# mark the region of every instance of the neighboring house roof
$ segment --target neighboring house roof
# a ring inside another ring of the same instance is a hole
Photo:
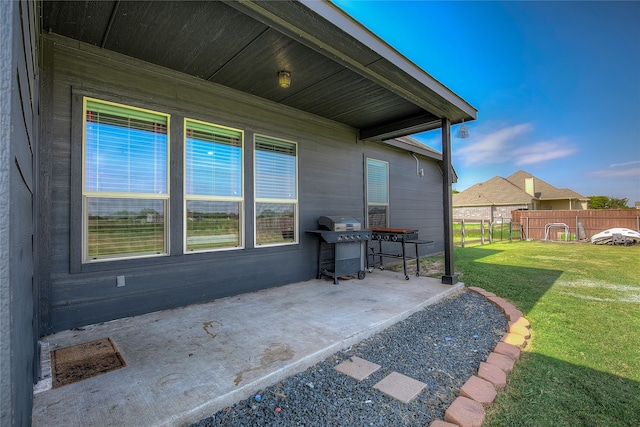
[[[454,207],[465,206],[508,205],[528,204],[533,200],[542,200],[575,199],[586,200],[586,198],[575,191],[565,188],[559,189],[523,170],[520,170],[506,178],[496,176],[485,182],[477,184],[457,194],[453,194],[452,203]],[[533,189],[534,195],[527,193],[527,186],[526,182],[527,178],[533,178]]]
[[[532,197],[524,191],[502,177],[496,176],[483,183],[476,184],[469,188],[459,193],[452,196],[452,203],[454,207],[459,206],[475,206],[500,205],[527,204],[531,202]]]
[[[526,192],[526,178],[534,178],[534,184],[535,198],[541,200],[573,199],[582,199],[586,200],[587,198],[574,191],[567,188],[558,188],[542,180],[523,170],[519,170],[505,179],[525,192]]]

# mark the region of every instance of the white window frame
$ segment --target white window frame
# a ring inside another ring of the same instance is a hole
[[[83,97],[82,142],[82,263],[89,263],[127,259],[169,256],[170,240],[169,226],[170,220],[169,213],[170,187],[170,115],[155,111],[88,97]],[[114,107],[162,117],[166,119],[166,188],[164,193],[159,193],[116,191],[107,191],[87,190],[87,106],[88,102]],[[163,205],[163,247],[161,251],[140,252],[94,256],[89,256],[89,203],[90,199],[120,199],[143,200],[161,200]]]
[[[184,143],[183,153],[184,157],[183,180],[184,197],[183,222],[183,246],[185,255],[186,254],[244,249],[245,220],[244,209],[244,131],[242,130],[188,118],[184,118],[184,135],[183,139]],[[240,133],[240,150],[241,154],[240,169],[237,173],[240,175],[240,183],[241,187],[239,196],[211,196],[191,194],[187,193],[187,135],[189,122],[194,124]],[[187,241],[188,215],[187,206],[189,201],[236,202],[239,204],[238,211],[238,245],[211,248],[206,248],[189,250]]]
[[[366,217],[367,223],[367,227],[372,227],[369,220],[369,211],[370,207],[385,207],[385,219],[386,223],[384,227],[389,227],[390,220],[389,217],[390,196],[389,187],[390,183],[389,168],[389,162],[373,158],[367,157],[365,164],[366,193],[366,205],[367,213]],[[370,163],[376,163],[381,166],[384,165],[386,174],[385,181],[386,179],[386,201],[384,202],[376,201],[374,202],[370,200],[370,186],[371,186],[369,178]]]
[[[294,245],[299,243],[299,208],[298,203],[299,181],[299,146],[297,142],[293,141],[261,134],[254,134],[253,143],[253,156],[254,188],[254,233],[253,240],[256,248],[290,245]],[[272,198],[258,197],[258,177],[257,154],[257,140],[263,138],[286,144],[291,144],[295,149],[295,193],[292,198]],[[258,243],[258,203],[287,204],[293,204],[293,213],[294,217],[293,226],[293,240],[289,241],[270,243]]]

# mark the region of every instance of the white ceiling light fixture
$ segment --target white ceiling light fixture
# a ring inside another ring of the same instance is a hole
[[[283,70],[278,72],[278,82],[280,87],[283,88],[288,88],[290,87],[291,79],[291,73],[288,71]]]
[[[462,138],[462,139],[470,137],[468,129],[464,123],[464,120],[461,125],[459,127],[457,131],[456,136],[458,138]]]

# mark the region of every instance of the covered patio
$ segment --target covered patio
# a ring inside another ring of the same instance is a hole
[[[0,364],[2,404],[0,417],[15,425],[29,425],[33,413],[33,425],[122,425],[123,418],[139,425],[178,424],[224,406],[223,397],[234,400],[260,386],[257,377],[284,375],[371,333],[437,297],[460,288],[454,268],[451,211],[451,126],[476,120],[476,109],[329,1],[55,1],[0,2],[2,77],[7,82],[0,105],[0,201],[6,208],[0,215],[0,308],[1,335]],[[434,242],[432,254],[444,252],[444,273],[439,280],[392,278],[387,271],[340,287],[315,286],[318,241],[305,230],[315,230],[320,215],[354,216],[365,227],[376,212],[384,212],[385,227],[419,230],[420,238]],[[38,362],[52,349],[111,337],[123,354],[127,367],[85,381],[33,394],[33,384],[45,378]],[[441,129],[442,153],[398,139],[434,129]],[[201,182],[225,182],[224,189],[193,186],[194,167],[216,172]],[[264,352],[285,354],[288,359],[260,366]],[[187,157],[195,133],[198,141],[213,148]],[[274,213],[292,223],[293,230],[269,226]],[[95,141],[87,137],[87,129],[117,129],[116,138],[104,131]],[[278,160],[265,167],[259,160],[269,152]],[[190,226],[205,217],[213,220],[203,229]],[[105,161],[108,151],[122,157],[120,161]],[[109,170],[115,180],[93,179]],[[106,233],[97,223],[107,223],[115,233]],[[107,189],[86,182],[112,182]],[[112,145],[94,156],[94,147]],[[132,146],[124,133],[137,135]],[[188,313],[205,306],[201,315]],[[97,123],[96,113],[109,119]]]
[[[67,425],[135,426],[189,425],[313,365],[327,357],[362,340],[463,289],[463,284],[445,285],[436,279],[415,276],[407,281],[401,272],[375,270],[363,280],[345,280],[337,287],[327,280],[313,280],[217,300],[208,303],[121,319],[64,331],[42,338],[43,373],[47,372],[50,351],[104,338],[113,338],[127,366],[94,377],[52,389],[50,377],[37,385],[34,397],[33,426]]]

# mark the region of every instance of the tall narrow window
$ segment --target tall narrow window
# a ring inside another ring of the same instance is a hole
[[[297,209],[297,145],[292,142],[256,135],[255,142],[255,236],[256,245],[273,245],[298,242]]]
[[[242,247],[243,180],[243,135],[242,131],[214,125],[185,118],[185,251],[190,252]]]
[[[105,259],[168,254],[167,222],[169,190],[168,177],[168,135],[169,119],[168,115],[89,98],[84,98],[83,183],[83,257],[85,262]]]
[[[388,215],[389,211],[389,168],[388,163],[383,161],[367,158],[366,168],[367,184],[367,193],[368,227],[375,228],[388,227],[389,221]]]

